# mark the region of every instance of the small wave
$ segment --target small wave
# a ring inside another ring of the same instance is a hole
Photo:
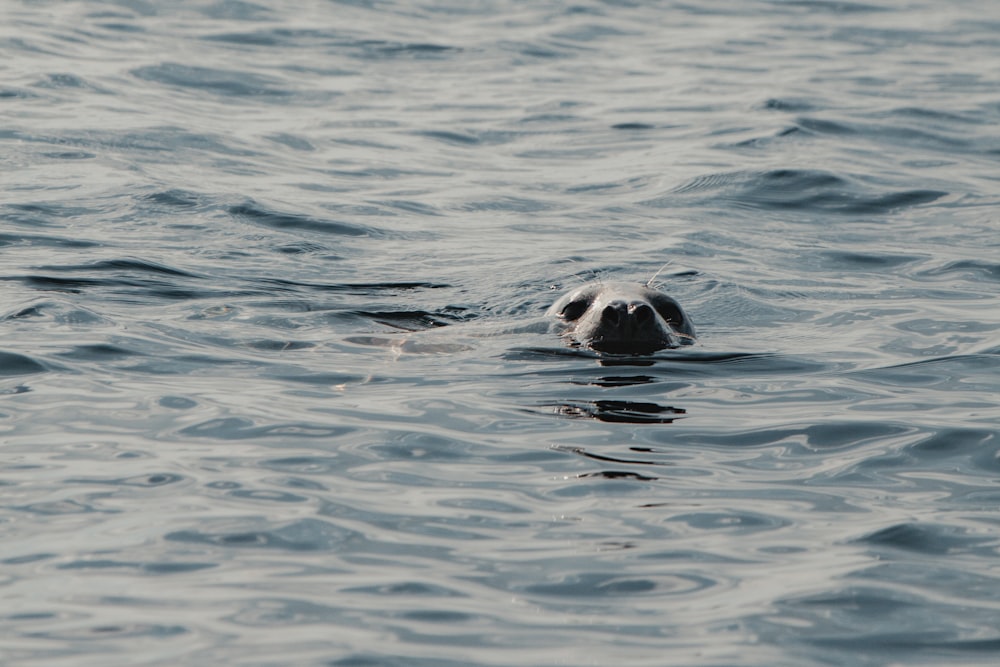
[[[366,283],[315,283],[274,278],[267,278],[257,281],[269,289],[275,287],[286,289],[304,289],[325,292],[340,292],[363,297],[388,294],[390,296],[399,295],[418,290],[451,288],[451,285],[444,283],[422,282],[416,281],[394,281]]]
[[[611,129],[620,130],[648,130],[653,129],[656,127],[650,124],[638,122],[623,122],[611,126]]]
[[[417,60],[437,59],[465,51],[461,47],[430,42],[410,42],[376,39],[345,39],[343,34],[327,30],[275,28],[248,32],[231,32],[208,35],[201,39],[210,42],[217,42],[249,47],[274,47],[282,49],[323,49],[330,53],[343,54],[362,60],[382,60],[407,58]]]
[[[789,0],[781,3],[783,7],[797,7],[812,14],[817,13],[844,14],[871,13],[878,13],[891,11],[886,7],[875,4],[844,1],[845,0]]]
[[[279,81],[256,74],[235,70],[226,70],[170,63],[140,67],[132,70],[131,75],[143,80],[169,86],[211,91],[224,96],[243,97],[282,97],[290,95],[291,91],[278,86]]]
[[[461,48],[442,44],[418,42],[414,43],[399,42],[380,40],[362,40],[354,44],[361,48],[362,54],[365,58],[377,57],[388,58],[396,58],[405,57],[417,59],[427,59],[438,58],[463,51]]]
[[[527,135],[526,133],[494,130],[470,131],[461,132],[454,130],[426,130],[413,132],[417,136],[422,136],[448,144],[462,146],[491,146],[508,144]]]
[[[184,277],[196,277],[192,273],[150,261],[132,258],[122,258],[99,261],[87,264],[67,265],[54,265],[37,267],[41,270],[60,272],[76,272],[80,271],[101,273],[106,272],[127,272],[146,273]]]
[[[985,380],[981,385],[985,392],[995,388],[991,384],[1000,365],[1000,356],[990,351],[976,354],[959,354],[920,360],[878,368],[859,370],[851,374],[877,384],[896,387],[931,386],[960,386],[966,389],[972,388],[979,374],[985,375]]]
[[[667,595],[688,596],[715,585],[715,582],[705,577],[682,574],[659,574],[654,577],[630,577],[619,572],[581,572],[569,575],[562,574],[556,582],[537,583],[525,586],[523,593],[514,590],[518,594],[577,600],[585,600],[592,604],[596,601],[623,597],[631,600],[643,595]]]
[[[769,98],[762,103],[761,107],[767,110],[790,112],[797,112],[810,111],[816,108],[816,103],[807,99],[799,98]]]
[[[94,85],[78,75],[66,73],[53,73],[46,76],[40,81],[34,85],[39,88],[46,89],[60,89],[64,88],[75,89],[81,89],[102,94],[111,94],[108,89]]]
[[[919,148],[952,152],[980,152],[983,146],[996,146],[995,142],[984,143],[956,136],[946,127],[939,125],[923,127],[914,123],[915,117],[914,110],[909,109],[900,114],[894,113],[887,116],[886,120],[872,123],[860,122],[841,122],[815,118],[799,118],[796,126],[809,134],[839,136],[854,135],[882,143],[910,146]],[[936,116],[932,110],[925,110],[924,114],[919,120],[924,123]]]
[[[851,179],[821,170],[795,169],[780,169],[761,172],[735,172],[711,174],[697,177],[673,189],[668,195],[643,202],[647,206],[658,208],[676,207],[683,197],[700,197],[706,200],[728,202],[740,207],[770,210],[812,210],[830,213],[880,214],[931,202],[945,196],[946,192],[927,189],[874,192]]]
[[[75,294],[81,293],[90,288],[108,287],[113,288],[139,288],[135,291],[148,297],[171,300],[188,300],[219,296],[235,296],[235,292],[216,292],[182,287],[169,281],[159,280],[140,277],[136,278],[123,276],[114,278],[66,278],[44,275],[27,275],[18,278],[26,285],[35,289]]]
[[[259,425],[252,420],[236,417],[210,419],[184,428],[179,431],[181,434],[194,437],[221,440],[242,440],[265,439],[269,437],[278,438],[292,434],[299,438],[332,438],[351,432],[353,428],[309,423],[278,423]]]
[[[67,478],[63,480],[63,484],[74,484],[152,488],[186,481],[186,477],[173,473],[160,472],[156,473],[147,473],[130,477],[108,478]]]
[[[553,210],[559,206],[553,203],[532,198],[508,196],[501,198],[467,202],[459,206],[460,210],[472,212],[495,211],[522,213],[535,213]],[[513,226],[509,229],[515,230],[527,228],[536,229],[537,223],[532,222],[523,226]]]
[[[141,201],[162,207],[171,208],[191,209],[205,206],[207,202],[207,198],[197,193],[179,189],[172,189],[148,194],[141,197]]]
[[[3,212],[3,218],[5,222],[20,224],[29,227],[36,228],[40,226],[51,226],[62,225],[64,220],[70,219],[96,213],[96,210],[73,205],[31,203],[29,204],[8,204]]]
[[[472,135],[451,131],[436,130],[419,132],[417,134],[451,144],[466,145],[475,145],[480,143],[479,138]]]
[[[385,311],[381,312],[363,311],[355,311],[354,314],[367,318],[376,323],[405,331],[418,331],[440,327],[466,319],[449,312],[431,312],[420,310],[412,310],[410,311]]]
[[[44,273],[32,274],[7,278],[19,280],[23,283],[36,289],[73,293],[79,293],[90,288],[137,288],[137,292],[154,297],[178,300],[199,298],[211,295],[183,284],[183,279],[201,280],[203,276],[154,262],[135,258],[119,258],[85,264],[51,265],[39,267]],[[84,274],[69,277],[57,274]]]
[[[297,151],[308,152],[312,152],[316,150],[315,146],[306,139],[291,133],[282,132],[268,135],[264,138]]]
[[[30,234],[0,233],[0,247],[7,246],[28,246],[62,248],[72,248],[76,249],[98,247],[99,243],[76,238]]]
[[[1000,282],[1000,263],[977,260],[959,260],[950,262],[942,266],[920,272],[916,275],[927,277],[937,278],[935,277],[957,275],[977,281],[983,279],[995,282]]]
[[[73,304],[56,301],[43,300],[18,308],[9,314],[0,317],[0,321],[32,320],[36,318],[40,318],[56,325],[80,326],[82,325],[90,327],[113,325],[111,321],[95,312],[86,308]]]
[[[915,255],[907,255],[884,253],[870,253],[854,251],[843,251],[829,250],[818,253],[820,258],[819,265],[825,267],[833,269],[878,270],[890,269],[920,261],[925,258]]]
[[[969,113],[961,114],[920,107],[901,107],[892,110],[876,112],[868,115],[869,120],[838,120],[813,116],[800,116],[790,125],[770,134],[743,140],[723,147],[756,149],[769,147],[782,141],[792,140],[800,142],[828,138],[840,144],[855,143],[883,144],[934,152],[946,152],[951,159],[957,153],[981,154],[989,155],[996,152],[998,144],[993,137],[973,137],[968,134],[970,126],[992,123],[993,118]],[[785,104],[769,99],[764,108],[788,111],[812,111],[808,105]]]
[[[57,356],[78,361],[104,361],[112,359],[126,358],[136,356],[142,356],[144,353],[128,349],[119,345],[104,343],[90,344],[77,345],[66,351],[57,353]]]
[[[139,623],[124,623],[120,624],[102,624],[94,626],[82,626],[66,630],[52,630],[40,631],[34,634],[35,639],[45,639],[54,643],[74,643],[86,641],[109,640],[109,639],[137,641],[162,641],[166,638],[180,636],[190,633],[191,629],[182,625],[170,625]],[[95,561],[94,567],[105,569],[112,567],[123,569],[135,569],[155,571],[151,568],[147,570],[145,564],[141,565],[129,562],[107,561]],[[84,511],[98,511],[88,506]],[[168,568],[163,572],[170,572]]]
[[[923,121],[940,121],[952,124],[956,123],[971,124],[985,124],[992,121],[985,119],[980,119],[966,113],[959,113],[923,107],[909,106],[895,108],[880,115],[890,119],[902,117],[911,118]]]
[[[0,377],[14,376],[41,373],[46,372],[46,368],[43,364],[28,356],[16,353],[0,351]]]
[[[218,33],[201,37],[204,41],[213,42],[219,42],[254,47],[276,47],[302,49],[314,49],[318,47],[329,46],[337,42],[337,34],[324,30],[276,28],[247,32],[236,32]]]
[[[40,96],[32,92],[23,89],[6,87],[4,88],[0,88],[0,99],[20,99],[25,100],[32,99],[36,99]]]
[[[358,537],[356,533],[327,521],[316,519],[305,519],[281,525],[273,525],[268,522],[250,519],[245,521],[229,522],[213,531],[211,527],[203,530],[186,530],[167,533],[163,538],[168,541],[206,545],[227,548],[262,548],[295,551],[329,551],[343,546],[348,540]]]
[[[228,211],[233,217],[274,229],[285,230],[299,230],[344,236],[365,237],[381,236],[385,233],[372,227],[349,223],[316,219],[305,215],[275,211],[261,206],[254,202],[250,202],[229,207]]]
[[[995,552],[989,545],[993,545],[993,537],[969,535],[965,529],[953,526],[936,524],[920,524],[911,522],[897,524],[877,531],[855,541],[857,543],[882,548],[886,547],[938,556],[953,553],[960,553],[979,550],[985,555],[991,555]]]
[[[753,447],[762,447],[781,443],[785,446],[799,448],[809,451],[828,451],[859,448],[867,444],[885,441],[911,432],[910,427],[889,423],[880,423],[860,421],[839,421],[826,423],[784,424],[772,427],[728,433],[692,433],[685,436],[687,442],[692,446]]]
[[[373,201],[372,203],[386,208],[398,210],[407,213],[430,216],[439,216],[443,214],[434,206],[417,201],[411,200],[381,200]]]

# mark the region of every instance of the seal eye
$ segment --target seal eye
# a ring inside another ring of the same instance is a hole
[[[567,304],[560,313],[560,315],[564,320],[573,321],[578,319],[587,311],[590,302],[583,299],[578,299]]]
[[[679,306],[673,300],[666,297],[654,298],[654,303],[656,310],[665,321],[672,324],[677,325],[683,322],[685,317]]]
[[[683,320],[683,316],[677,308],[661,308],[658,309],[661,316],[667,322],[673,324],[678,324]]]

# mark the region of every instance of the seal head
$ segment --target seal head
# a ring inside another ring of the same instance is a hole
[[[622,282],[596,283],[587,284],[563,296],[548,309],[547,316],[556,317],[563,330],[563,335],[575,345],[587,347],[596,351],[618,354],[647,354],[663,349],[693,343],[695,336],[694,327],[677,302],[665,294],[642,284]]]

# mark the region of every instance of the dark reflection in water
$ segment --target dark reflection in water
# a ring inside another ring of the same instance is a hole
[[[643,465],[652,465],[656,466],[669,465],[669,463],[645,459],[629,459],[600,454],[578,447],[566,447],[560,446],[555,448],[556,450],[576,454],[594,460],[599,461],[628,464]],[[651,451],[649,450],[637,449],[636,451]]]
[[[612,387],[625,387],[652,383],[656,381],[655,377],[647,375],[635,375],[631,376],[607,376],[596,379],[589,383],[598,386],[611,388]]]
[[[610,400],[598,400],[587,403],[553,405],[558,415],[573,418],[589,418],[612,423],[653,424],[669,424],[686,413],[685,409],[663,406],[649,402],[645,402]]]

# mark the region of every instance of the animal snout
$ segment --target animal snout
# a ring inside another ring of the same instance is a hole
[[[602,312],[602,319],[605,324],[616,329],[626,329],[642,327],[650,325],[655,318],[654,311],[648,304],[641,302],[614,301],[605,306]]]

